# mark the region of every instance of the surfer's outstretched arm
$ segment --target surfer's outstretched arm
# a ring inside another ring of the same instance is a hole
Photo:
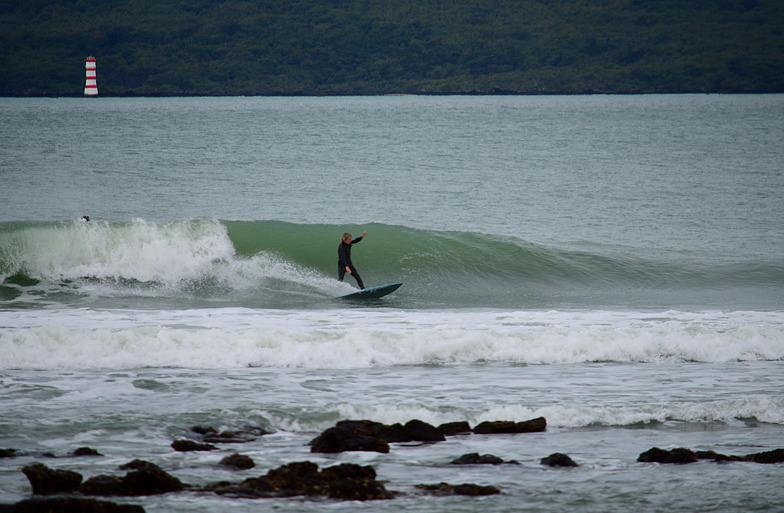
[[[365,231],[361,236],[351,241],[351,244],[354,244],[359,242],[364,238],[367,233],[367,231]]]

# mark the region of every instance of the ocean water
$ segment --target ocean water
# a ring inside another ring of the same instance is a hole
[[[322,466],[348,461],[372,466],[396,499],[361,503],[300,498],[246,500],[193,492],[123,499],[153,512],[365,510],[394,511],[774,511],[783,500],[784,465],[698,463],[674,466],[636,462],[638,455],[652,447],[685,447],[741,456],[784,446],[784,95],[655,95],[651,96],[0,99],[0,448],[16,449],[18,457],[0,459],[0,505],[32,495],[21,468],[34,460],[85,475],[122,474],[116,467],[135,458],[150,460],[188,484],[239,481],[293,461],[311,460]],[[385,423],[524,420],[540,416],[549,422],[545,433],[513,435],[462,435],[437,444],[394,444],[390,453],[310,454],[307,442],[341,419],[369,419]],[[402,281],[404,286],[384,299],[360,303],[336,299],[355,289],[352,278],[337,282],[336,256],[340,235],[369,233],[353,250],[353,259],[367,286]],[[176,453],[169,445],[198,425],[274,432],[247,444],[226,444],[209,453]],[[480,498],[426,496],[415,485],[441,482],[495,485],[502,494]],[[468,452],[491,453],[521,465],[455,466],[448,462]],[[217,463],[233,451],[250,455],[257,468],[230,472]],[[554,452],[568,453],[580,467],[553,470],[539,461]],[[100,459],[68,456],[82,445],[102,452]]]

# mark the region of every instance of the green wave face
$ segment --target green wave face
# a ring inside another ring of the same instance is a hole
[[[216,301],[254,306],[285,306],[334,297],[351,290],[346,283],[337,283],[337,250],[342,233],[349,232],[356,238],[365,230],[368,236],[352,248],[352,260],[368,286],[403,281],[405,286],[394,297],[397,305],[407,307],[504,307],[515,308],[625,306],[657,308],[696,301],[703,304],[737,297],[779,302],[784,282],[784,264],[752,261],[708,265],[677,260],[654,261],[616,251],[579,250],[545,247],[516,238],[469,232],[436,231],[381,224],[355,225],[297,224],[278,221],[222,221],[204,218],[164,223],[137,221],[122,223],[90,222],[0,223],[0,300],[11,300],[32,289],[52,299],[54,290],[96,298],[131,296]]]

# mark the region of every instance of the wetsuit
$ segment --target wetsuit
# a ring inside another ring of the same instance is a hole
[[[338,249],[339,260],[338,263],[338,277],[339,281],[343,281],[347,266],[351,270],[351,274],[357,282],[360,289],[365,289],[364,285],[360,276],[351,262],[351,245],[355,244],[361,241],[364,237],[360,236],[360,237],[352,240],[350,245],[342,241],[341,242]]]

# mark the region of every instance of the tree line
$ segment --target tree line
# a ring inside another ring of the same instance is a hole
[[[117,3],[106,0],[0,0],[0,96],[81,96],[84,85],[84,57],[96,56],[100,95],[304,95],[406,93],[419,94],[574,94],[579,93],[784,92],[784,11],[775,0],[493,0],[187,0],[126,0]]]

